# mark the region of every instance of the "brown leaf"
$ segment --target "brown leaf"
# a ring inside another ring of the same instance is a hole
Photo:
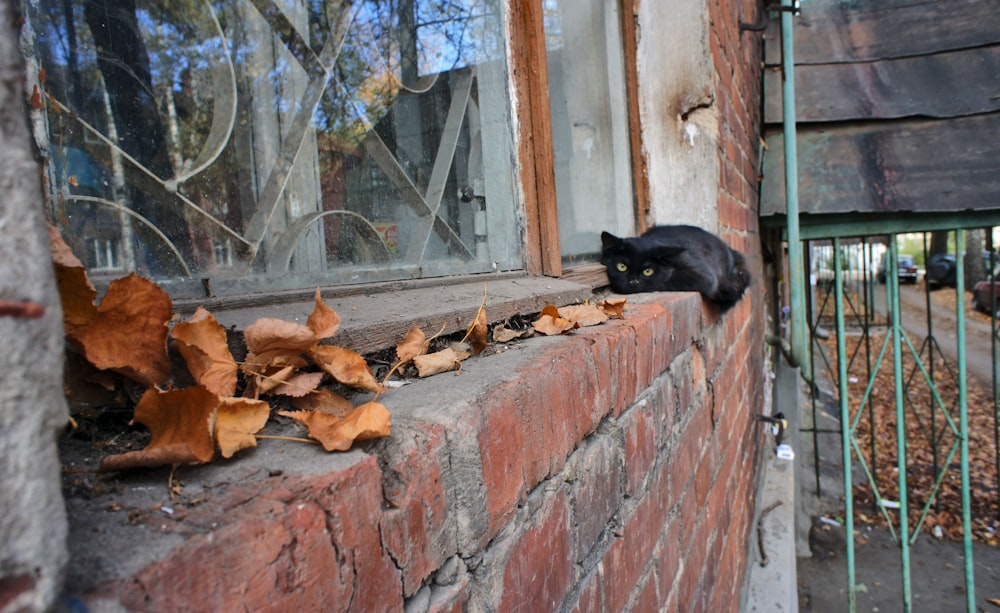
[[[341,320],[337,313],[322,300],[319,288],[317,288],[315,295],[315,307],[313,312],[309,316],[307,322],[307,327],[313,331],[317,340],[328,338],[334,335],[339,327]]]
[[[213,436],[215,412],[220,402],[218,396],[200,386],[180,390],[164,391],[154,388],[147,390],[135,408],[133,421],[141,423],[149,429],[152,435],[149,445],[142,450],[108,456],[101,463],[99,471],[115,471],[138,467],[148,467],[172,464],[191,464],[209,462],[214,456],[214,440]]]
[[[228,348],[226,331],[207,310],[199,306],[190,321],[176,324],[171,332],[174,339],[178,341],[177,346],[196,382],[219,396],[231,396],[235,393],[238,367]]]
[[[480,307],[475,318],[467,327],[466,337],[471,345],[475,355],[480,354],[486,347],[488,343],[488,324],[485,309],[484,307]]]
[[[264,427],[270,415],[270,408],[268,402],[241,398],[221,398],[216,415],[214,432],[215,440],[220,449],[222,457],[229,458],[238,451],[256,446],[256,439],[255,434]]]
[[[133,274],[111,282],[94,318],[87,324],[68,333],[68,337],[91,363],[101,369],[114,370],[147,386],[163,383],[169,375],[170,367],[166,349],[167,325],[172,316],[172,303],[165,291],[153,282]]]
[[[369,402],[358,407],[345,417],[341,418],[325,413],[313,411],[279,412],[279,414],[294,419],[307,426],[309,432],[309,436],[319,441],[327,451],[348,450],[355,440],[367,440],[387,436],[391,433],[390,412],[379,402]]]
[[[308,373],[296,373],[296,374],[274,388],[270,393],[280,395],[291,397],[302,397],[309,394],[318,387],[324,375],[322,372],[312,372]]]
[[[627,298],[611,298],[603,301],[600,306],[602,310],[607,314],[609,318],[616,319],[624,319],[624,311]]]
[[[271,353],[288,353],[295,354],[304,352],[315,345],[318,341],[316,334],[311,328],[294,323],[274,318],[264,318],[259,319],[245,329],[244,334],[246,343],[250,352],[259,355]]]
[[[322,369],[341,383],[353,387],[377,393],[384,391],[383,387],[379,384],[362,356],[354,351],[330,345],[323,345],[312,348],[308,353],[311,359]]]
[[[67,334],[87,324],[96,316],[97,308],[95,304],[97,292],[91,283],[82,262],[74,255],[55,227],[48,225],[50,246],[52,254],[58,288],[63,309],[64,326]]]
[[[576,322],[581,327],[585,327],[597,325],[609,319],[608,315],[596,306],[586,302],[585,304],[564,306],[558,309],[558,314],[562,317],[570,321]]]
[[[422,378],[445,372],[452,371],[460,368],[461,357],[451,347],[431,354],[414,357],[414,364],[418,372],[418,376]]]
[[[350,401],[342,396],[329,390],[322,389],[316,390],[307,395],[300,398],[292,398],[291,403],[297,409],[303,411],[314,411],[326,413],[340,417],[344,416],[351,412],[354,408]]]
[[[279,369],[266,369],[272,371],[260,373],[256,378],[256,390],[258,394],[267,394],[294,376],[296,369],[292,366],[286,366]]]
[[[409,363],[417,356],[426,354],[427,350],[427,342],[425,334],[418,326],[413,326],[407,333],[403,340],[396,347],[396,354],[401,364]]]
[[[1000,598],[988,598],[987,601],[988,602],[998,607],[1000,607]]]
[[[551,305],[547,305],[542,311],[539,318],[532,325],[535,331],[544,335],[556,335],[563,334],[580,326],[576,323],[568,320],[560,316],[557,308]]]
[[[530,338],[534,333],[534,329],[514,330],[501,325],[494,328],[493,335],[494,342],[504,343],[516,339]]]

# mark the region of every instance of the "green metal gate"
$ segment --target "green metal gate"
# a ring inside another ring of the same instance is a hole
[[[955,231],[956,352],[953,359],[945,354],[937,340],[930,291],[926,289],[926,333],[907,332],[900,302],[898,234],[883,235],[879,238],[855,238],[864,223],[804,227],[805,274],[798,280],[813,291],[805,292],[810,350],[803,366],[803,375],[811,384],[813,428],[809,428],[815,450],[819,434],[840,433],[844,485],[849,611],[854,611],[859,584],[855,569],[855,520],[865,504],[883,518],[900,550],[902,581],[902,610],[911,612],[910,549],[941,502],[942,486],[958,473],[967,611],[976,612],[973,572],[973,508],[970,493],[970,441],[966,351],[966,281],[964,273],[965,234]],[[888,402],[893,405],[895,466],[894,475],[878,474],[875,395],[884,393],[889,386]],[[998,416],[997,348],[998,340],[996,285],[990,282],[992,380],[983,382],[991,387],[993,457],[987,459],[1000,476],[1000,420]],[[817,379],[828,378],[836,386],[840,412],[840,429],[824,430],[816,427]],[[898,220],[881,226],[903,232],[921,231]],[[1000,508],[1000,481],[995,481],[992,492],[995,508]],[[880,250],[884,249],[884,274],[874,272]],[[909,485],[923,478],[920,495],[911,495]],[[819,488],[819,457],[816,453],[814,468]],[[991,282],[996,263],[991,260],[989,267]],[[876,279],[885,281],[884,296]],[[928,229],[942,231],[941,222]],[[931,449],[913,454],[910,448]],[[991,234],[986,247],[993,253]],[[832,337],[824,326],[834,327]],[[856,482],[855,473],[865,475]],[[968,228],[980,220],[971,219]],[[825,262],[816,262],[815,253]]]

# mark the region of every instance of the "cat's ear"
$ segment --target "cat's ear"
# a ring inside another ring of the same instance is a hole
[[[623,239],[617,237],[605,231],[601,233],[602,249],[605,250],[616,248],[622,244]]]

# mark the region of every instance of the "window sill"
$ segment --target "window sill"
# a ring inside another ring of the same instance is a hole
[[[447,334],[465,330],[469,322],[473,321],[486,293],[485,307],[490,324],[519,314],[536,313],[548,304],[560,306],[592,298],[595,282],[592,272],[569,279],[508,274],[466,277],[454,282],[398,283],[367,285],[362,288],[340,288],[321,290],[324,300],[341,318],[341,326],[331,343],[365,354],[396,346],[412,326],[418,325],[429,335],[438,333]],[[208,309],[225,328],[241,331],[261,317],[273,317],[304,324],[314,305],[312,291],[237,299],[232,298],[177,302],[175,309],[186,316],[200,305]]]

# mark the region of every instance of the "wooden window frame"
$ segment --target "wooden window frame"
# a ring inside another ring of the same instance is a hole
[[[511,0],[509,33],[511,48],[510,66],[517,131],[517,155],[525,209],[525,266],[527,274],[563,277],[560,248],[547,63],[538,59],[546,56],[542,0]],[[636,20],[637,0],[619,0],[625,70],[635,218],[638,230],[646,230],[649,210],[648,172],[642,144],[639,114],[636,56]],[[584,280],[599,266],[584,265],[567,272]]]

